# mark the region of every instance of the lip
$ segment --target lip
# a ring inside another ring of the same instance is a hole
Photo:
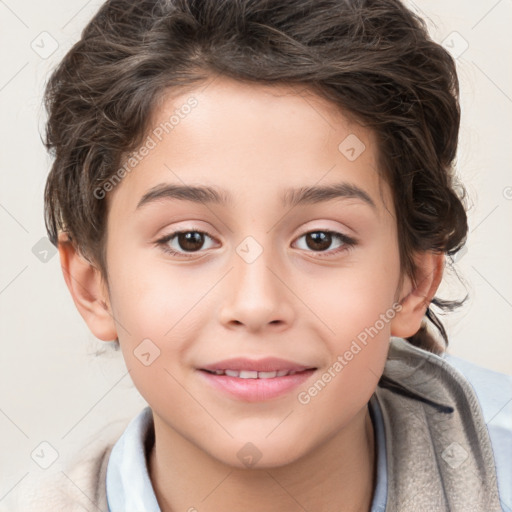
[[[254,371],[262,372],[283,371],[290,371],[301,372],[308,369],[312,369],[314,367],[302,365],[291,361],[278,358],[270,357],[256,360],[242,357],[232,358],[220,361],[202,367],[199,369],[208,371],[225,370]]]
[[[217,362],[198,369],[198,374],[208,385],[234,399],[247,402],[260,402],[282,397],[305,382],[316,372],[315,368],[276,358],[268,358],[257,360],[253,360],[245,358],[236,358]],[[210,373],[217,370],[232,370],[266,372],[288,371],[297,373],[290,375],[278,376],[267,378],[246,378]]]

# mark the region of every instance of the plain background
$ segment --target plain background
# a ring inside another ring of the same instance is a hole
[[[1,140],[0,224],[2,233],[0,275],[1,352],[0,361],[0,507],[7,506],[15,492],[45,472],[30,455],[43,452],[49,462],[53,449],[39,443],[48,442],[58,455],[54,468],[63,463],[82,444],[111,421],[126,422],[146,405],[129,378],[120,353],[102,353],[106,344],[94,338],[76,310],[61,273],[57,252],[47,246],[43,217],[43,189],[51,162],[41,142],[45,118],[41,103],[43,88],[52,68],[60,61],[102,2],[79,0],[24,1],[0,0],[0,44],[3,62],[0,70]],[[462,121],[457,169],[469,193],[471,208],[469,212],[470,233],[467,248],[457,262],[457,269],[471,297],[464,308],[443,318],[451,339],[448,352],[495,371],[512,374],[512,174],[510,170],[512,122],[512,71],[509,62],[512,33],[512,2],[508,0],[418,0],[407,4],[427,19],[432,38],[450,48],[457,60],[461,89]],[[447,275],[438,295],[447,298],[459,298],[466,293],[454,276]]]

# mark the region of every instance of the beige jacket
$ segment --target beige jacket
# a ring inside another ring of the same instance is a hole
[[[103,439],[76,454],[72,462],[67,469],[48,473],[32,488],[22,487],[21,493],[17,497],[16,512],[109,512],[106,496],[106,473],[109,456],[116,439],[111,439],[105,443]]]

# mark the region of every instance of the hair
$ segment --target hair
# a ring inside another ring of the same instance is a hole
[[[82,255],[99,268],[103,277],[108,276],[106,266],[107,202],[94,193],[114,176],[126,154],[136,149],[144,138],[157,102],[171,90],[192,89],[212,76],[219,75],[250,83],[299,85],[336,105],[345,115],[370,128],[377,137],[379,170],[390,185],[397,221],[401,274],[415,279],[416,269],[413,257],[416,251],[433,251],[453,255],[464,245],[468,231],[463,188],[456,180],[454,168],[460,120],[459,85],[454,60],[446,50],[430,38],[425,21],[396,0],[110,0],[104,3],[51,75],[45,89],[45,105],[48,115],[44,144],[54,158],[45,189],[45,222],[50,241],[57,246],[59,231],[64,231]],[[451,310],[465,302],[433,298],[418,333],[406,339],[409,343],[439,355],[443,350],[428,327],[428,322],[437,329],[448,346],[445,328],[432,310],[432,304],[443,310]]]

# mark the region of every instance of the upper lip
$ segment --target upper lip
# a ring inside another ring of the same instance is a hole
[[[309,369],[313,369],[313,367],[304,365],[278,358],[270,357],[262,359],[251,359],[241,357],[237,358],[233,358],[220,361],[201,367],[202,370],[214,371],[217,370],[230,370],[249,371],[268,372],[284,370],[298,372]]]

